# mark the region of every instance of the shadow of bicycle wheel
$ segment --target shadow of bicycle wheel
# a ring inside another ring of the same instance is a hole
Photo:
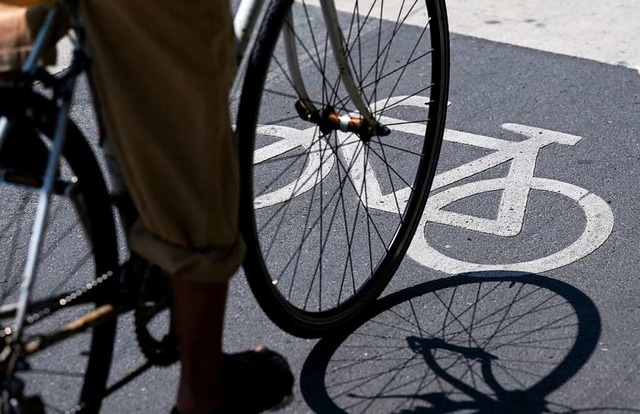
[[[451,412],[506,413],[581,412],[573,408],[549,402],[547,397],[577,374],[596,348],[601,331],[600,314],[591,299],[579,290],[561,281],[538,275],[516,275],[504,272],[479,272],[424,283],[392,294],[377,301],[358,323],[341,333],[321,340],[312,351],[304,364],[301,375],[302,394],[311,408],[322,413],[369,412],[392,413],[447,413]]]

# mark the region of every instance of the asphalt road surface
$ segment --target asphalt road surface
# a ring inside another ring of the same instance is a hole
[[[286,354],[296,375],[295,400],[282,412],[295,413],[445,413],[640,412],[640,300],[637,220],[640,146],[640,44],[637,37],[640,6],[632,0],[593,2],[571,0],[551,5],[545,1],[455,0],[448,1],[451,36],[451,84],[445,141],[433,190],[425,215],[408,254],[389,287],[361,325],[340,337],[323,340],[300,340],[281,331],[262,314],[241,274],[232,280],[225,332],[225,350],[233,353],[261,343]],[[161,413],[170,411],[176,389],[178,367],[150,369],[105,401],[104,413]],[[143,363],[127,320],[121,325],[114,360],[114,379]],[[89,135],[95,134],[85,92],[80,91],[74,116]]]

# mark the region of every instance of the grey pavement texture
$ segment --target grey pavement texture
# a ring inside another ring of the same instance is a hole
[[[578,135],[584,138],[573,147],[554,145],[541,150],[534,175],[572,183],[593,192],[609,202],[615,217],[614,231],[604,245],[581,261],[534,278],[494,280],[500,273],[483,274],[491,280],[456,278],[428,269],[406,258],[385,294],[407,289],[404,294],[379,303],[378,313],[346,337],[328,341],[299,340],[282,332],[262,314],[241,276],[234,279],[228,306],[225,347],[230,353],[263,343],[286,354],[298,378],[294,402],[282,412],[431,412],[469,412],[475,407],[494,412],[523,412],[544,402],[550,412],[634,412],[640,409],[640,398],[637,383],[640,305],[638,299],[636,242],[640,236],[636,223],[638,182],[640,91],[638,74],[635,70],[453,34],[451,90],[448,128],[505,139],[520,139],[500,129],[502,123],[518,123]],[[530,198],[522,234],[509,240],[433,224],[432,245],[462,259],[482,261],[516,261],[547,254],[566,246],[579,236],[585,224],[584,214],[572,201],[557,195],[533,190]],[[152,370],[112,399],[105,412],[160,412],[170,407],[176,380],[177,368]],[[443,171],[483,155],[476,150],[446,143],[439,166]],[[494,405],[498,387],[481,371],[487,359],[470,350],[481,347],[496,358],[492,369],[500,388],[525,392],[512,394],[516,402]],[[455,208],[490,217],[494,214],[499,194],[484,194]],[[131,365],[131,339],[125,336],[120,340],[117,366]],[[423,330],[451,345],[416,342],[415,335]],[[477,391],[476,405],[460,403],[473,400],[446,372]],[[469,180],[504,174],[499,168]],[[446,368],[439,376],[434,360]]]
[[[640,77],[634,69],[453,34],[452,39],[452,69],[448,128],[512,141],[522,139],[501,129],[502,123],[517,123],[582,136],[575,146],[552,145],[540,150],[534,175],[574,184],[602,197],[614,213],[614,232],[598,250],[573,264],[538,275],[517,278],[500,272],[486,272],[471,278],[437,272],[406,258],[384,295],[358,327],[340,337],[320,341],[299,339],[283,333],[268,320],[255,302],[241,274],[233,280],[229,299],[224,348],[231,353],[262,343],[287,355],[296,376],[295,399],[283,412],[292,413],[320,412],[425,413],[454,412],[516,413],[551,412],[640,412],[640,383],[638,378],[640,339],[640,288],[636,282],[638,271],[637,243],[640,238],[637,222],[640,149]],[[462,260],[482,262],[516,262],[549,254],[561,249],[579,237],[586,223],[583,211],[571,200],[551,192],[531,191],[522,233],[515,237],[503,238],[430,223],[428,240],[437,249]],[[151,369],[111,397],[105,404],[104,413],[161,413],[170,411],[177,381],[178,367]],[[143,363],[134,338],[130,319],[124,319],[119,332],[114,361],[114,379]],[[450,209],[489,218],[495,215],[500,194],[493,192],[462,200]],[[479,150],[448,142],[443,149],[439,167],[442,172],[487,154]],[[80,88],[74,118],[89,137],[96,136],[86,88]],[[505,176],[504,166],[467,180]]]

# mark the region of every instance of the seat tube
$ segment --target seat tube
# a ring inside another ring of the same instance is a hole
[[[362,97],[355,82],[348,62],[343,35],[339,26],[337,12],[335,6],[334,0],[320,0],[324,19],[327,29],[335,61],[338,67],[341,79],[353,103],[360,114],[367,122],[371,127],[375,127],[378,123],[370,111]]]

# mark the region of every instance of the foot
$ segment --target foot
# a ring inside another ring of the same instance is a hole
[[[221,370],[222,390],[223,399],[220,407],[208,414],[224,414],[228,413],[241,414],[255,414],[285,405],[291,398],[294,378],[288,363],[283,356],[264,347],[256,347],[251,350],[234,354],[223,354]],[[175,407],[171,414],[181,414]]]

